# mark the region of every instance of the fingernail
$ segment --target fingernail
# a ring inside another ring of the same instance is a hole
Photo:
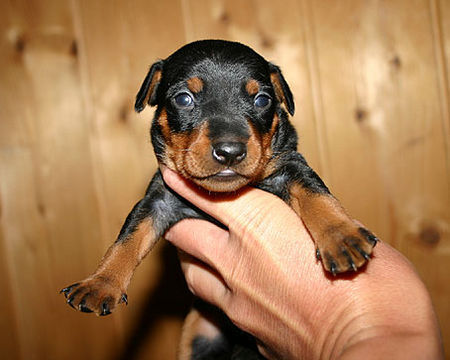
[[[176,177],[176,173],[165,165],[160,165],[160,170],[164,179],[166,182],[172,180],[174,180]]]
[[[170,241],[171,241],[173,237],[172,234],[171,230],[170,229],[165,233],[164,238],[165,240]]]

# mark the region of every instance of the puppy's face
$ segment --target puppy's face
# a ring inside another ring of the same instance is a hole
[[[223,192],[233,191],[247,184],[261,179],[269,175],[273,170],[274,144],[280,121],[286,114],[280,107],[283,103],[289,112],[293,113],[293,102],[291,93],[278,68],[266,61],[251,49],[238,43],[212,40],[192,43],[182,48],[165,60],[155,63],[150,70],[138,94],[135,109],[140,112],[147,103],[158,106],[152,126],[152,142],[159,161],[207,190]]]

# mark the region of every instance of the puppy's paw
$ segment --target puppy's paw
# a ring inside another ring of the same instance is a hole
[[[121,289],[112,281],[106,277],[100,276],[94,276],[85,280],[66,287],[59,292],[63,293],[69,305],[79,311],[88,313],[93,312],[101,316],[109,315],[119,303],[123,303],[128,304],[127,296],[124,290]]]
[[[356,271],[370,260],[370,255],[378,240],[370,231],[352,222],[329,226],[321,239],[316,242],[317,246],[316,253],[317,258],[322,260],[323,265],[325,269],[334,275],[346,272],[350,270]]]

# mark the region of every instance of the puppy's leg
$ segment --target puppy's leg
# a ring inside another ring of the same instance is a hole
[[[355,271],[367,262],[378,239],[369,231],[358,224],[349,216],[339,202],[331,194],[321,179],[307,164],[300,154],[296,153],[284,158],[282,169],[270,179],[265,180],[262,188],[272,192],[284,199],[301,218],[315,241],[317,258],[321,259],[326,270],[330,271],[333,275],[351,270]],[[280,179],[287,184],[287,192],[273,191],[274,187]]]
[[[316,256],[321,259],[326,270],[330,271],[333,275],[350,270],[356,271],[368,261],[373,248],[377,242],[377,238],[370,232],[355,222],[347,213],[338,201],[333,197],[317,174],[301,160],[297,165],[302,178],[291,183],[289,187],[289,202],[292,207],[301,217],[316,243]]]
[[[128,216],[116,241],[107,251],[95,272],[85,280],[78,282],[61,290],[67,299],[67,303],[74,308],[83,312],[94,312],[99,315],[109,315],[118,303],[127,303],[126,291],[135,269],[142,260],[168,228],[178,221],[185,217],[200,218],[201,214],[187,206],[183,201],[167,188],[163,182],[159,170],[152,180],[143,199],[137,203]]]
[[[290,203],[292,207],[301,217],[316,243],[316,256],[321,259],[326,270],[330,271],[333,275],[350,270],[357,271],[370,257],[371,252],[377,241],[376,237],[367,230],[356,223],[351,219],[337,200],[332,195],[318,194],[312,192],[300,184],[292,184],[290,188]]]
[[[100,263],[96,271],[86,279],[70,286],[62,290],[67,299],[67,303],[74,308],[83,312],[94,312],[98,315],[109,315],[118,303],[127,303],[127,298],[126,291],[135,269],[158,239],[154,227],[152,218],[148,212],[142,210],[149,207],[145,205],[150,199],[144,198],[136,205],[128,217],[129,221],[125,225],[119,237],[116,241],[107,251]]]

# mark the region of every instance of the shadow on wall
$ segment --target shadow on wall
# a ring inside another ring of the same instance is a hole
[[[170,317],[178,317],[183,320],[190,309],[193,299],[192,295],[188,290],[179,263],[176,248],[169,243],[165,242],[161,253],[163,270],[158,284],[149,295],[147,303],[143,306],[137,322],[131,330],[122,352],[118,356],[115,360],[133,360],[139,358],[140,351],[147,340],[152,337],[156,325],[161,318]]]

